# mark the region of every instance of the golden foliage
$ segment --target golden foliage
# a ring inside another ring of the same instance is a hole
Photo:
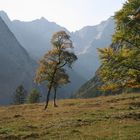
[[[68,75],[64,69],[65,66],[71,67],[72,65],[77,59],[76,55],[68,50],[67,51],[68,47],[71,49],[72,43],[69,35],[67,35],[65,31],[59,31],[61,32],[56,32],[52,37],[51,41],[53,48],[46,53],[43,58],[44,59],[41,59],[39,63],[39,67],[37,70],[35,78],[35,82],[40,83],[44,82],[42,81],[47,81],[48,85],[48,87],[55,87],[60,86],[66,84],[70,82],[69,80],[69,76]]]

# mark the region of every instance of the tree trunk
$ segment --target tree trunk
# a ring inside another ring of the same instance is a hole
[[[49,99],[52,86],[50,85],[47,95],[46,102],[44,110],[46,110],[48,106]]]
[[[57,67],[58,63],[55,67],[54,71],[52,75],[51,84],[50,82],[48,93],[47,92],[46,104],[44,110],[46,110],[48,106],[49,99],[51,90],[53,86],[55,76],[57,69]]]
[[[56,104],[56,94],[57,88],[54,88],[54,107],[58,107]]]

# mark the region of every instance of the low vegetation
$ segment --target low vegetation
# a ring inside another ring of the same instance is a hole
[[[17,140],[21,139],[28,140],[139,140],[140,138],[140,94],[136,93],[134,94],[125,94],[113,96],[102,96],[97,98],[91,99],[73,99],[59,100],[59,108],[53,108],[53,104],[51,101],[46,112],[43,109],[44,104],[40,104],[18,105],[16,106],[14,105],[6,107],[0,107],[0,140]]]

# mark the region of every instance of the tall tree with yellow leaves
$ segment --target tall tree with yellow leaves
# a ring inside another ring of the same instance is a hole
[[[102,64],[102,65],[99,72],[101,79],[102,80],[104,84],[102,85],[101,89],[106,90],[115,90],[131,88],[140,88],[140,0],[128,0],[123,6],[123,8],[115,14],[116,25],[116,31],[113,37],[113,42],[111,46],[112,47],[107,48],[99,49],[100,56]]]
[[[35,81],[38,83],[42,83],[43,81],[47,81],[48,90],[45,107],[44,109],[46,109],[48,106],[49,99],[52,88],[55,92],[54,97],[54,104],[55,108],[57,106],[55,102],[57,88],[60,86],[61,86],[70,82],[68,74],[67,74],[65,69],[66,67],[71,68],[72,68],[72,64],[77,60],[77,56],[71,51],[73,47],[72,41],[70,40],[70,36],[64,31],[61,31],[57,32],[53,35],[51,40],[52,48],[50,51],[48,51],[40,61],[40,65],[36,72]]]

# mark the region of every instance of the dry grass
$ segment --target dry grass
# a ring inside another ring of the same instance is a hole
[[[0,140],[44,140],[140,140],[140,94],[125,94],[121,95],[104,97],[100,97],[92,99],[79,99],[59,100],[58,103],[59,107],[57,108],[52,107],[52,102],[46,111],[43,110],[44,104],[22,105],[16,106],[0,107]]]

